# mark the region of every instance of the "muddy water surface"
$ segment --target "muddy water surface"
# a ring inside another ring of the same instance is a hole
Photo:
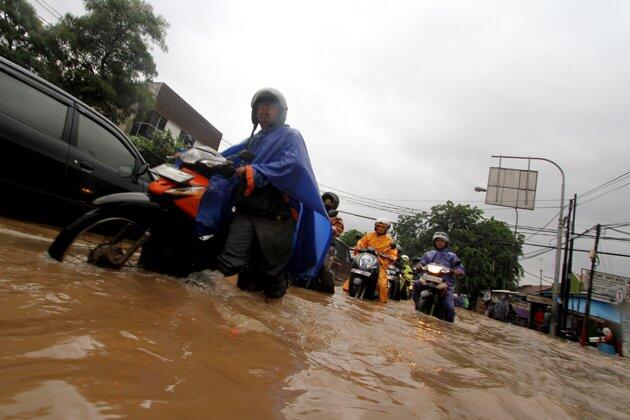
[[[525,329],[494,322],[466,311],[459,311],[454,326],[415,313],[408,302],[391,302],[387,305],[353,300],[337,290],[333,297],[295,288],[281,301],[268,302],[260,295],[237,291],[229,281],[211,272],[198,273],[184,280],[138,271],[107,271],[84,265],[62,265],[46,257],[45,251],[55,230],[0,218],[0,418],[50,417],[55,418],[174,418],[363,418],[402,417],[445,418],[630,418],[630,364],[627,359],[614,358]]]

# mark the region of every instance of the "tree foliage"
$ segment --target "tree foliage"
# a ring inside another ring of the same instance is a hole
[[[361,239],[365,234],[365,232],[362,232],[355,229],[350,229],[342,234],[339,238],[343,243],[350,247],[354,247],[360,238]]]
[[[37,16],[34,8],[27,2],[23,0],[0,0],[0,55],[30,70],[41,75],[45,74],[47,62],[46,46],[47,34],[41,21]]]
[[[37,73],[97,109],[114,122],[118,124],[126,120],[131,114],[150,106],[152,99],[146,83],[158,74],[150,49],[154,44],[166,52],[165,36],[168,25],[163,17],[155,14],[151,5],[142,0],[84,0],[86,14],[81,16],[66,15],[56,24],[43,27],[31,6],[24,0],[0,0],[5,7],[0,14],[0,42],[2,54],[11,60]]]
[[[170,131],[155,130],[150,139],[140,136],[130,136],[131,141],[141,154],[150,167],[153,167],[166,162],[168,156],[172,156],[180,149],[184,147],[183,143],[177,139],[173,137]]]
[[[432,207],[431,211],[409,216],[400,216],[394,230],[398,238],[398,242],[408,255],[420,256],[425,252],[433,248],[432,236],[435,231],[446,231],[450,238],[450,248],[461,258],[466,270],[466,275],[457,286],[458,290],[476,297],[479,291],[490,288],[513,289],[518,285],[518,279],[523,272],[517,258],[522,255],[522,237],[516,238],[506,224],[492,218],[486,220],[481,209],[467,205],[456,205],[449,201],[446,203]]]

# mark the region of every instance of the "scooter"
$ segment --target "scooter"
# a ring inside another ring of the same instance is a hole
[[[350,271],[350,280],[349,295],[353,297],[372,300],[376,297],[376,289],[379,273],[379,262],[375,249],[371,247],[362,250],[354,257],[352,267]]]
[[[400,300],[404,291],[400,289],[402,289],[402,274],[400,269],[393,265],[389,265],[387,270],[388,284],[388,295],[389,299],[396,300]]]
[[[112,194],[98,198],[92,203],[97,207],[86,213],[61,231],[48,250],[50,257],[63,262],[87,263],[106,268],[137,267],[152,271],[178,276],[183,276],[209,267],[212,257],[218,255],[222,241],[219,234],[205,237],[195,234],[194,224],[201,199],[209,183],[209,178],[217,173],[229,179],[236,170],[232,162],[211,149],[196,147],[181,153],[178,157],[181,164],[179,169],[165,163],[149,170],[158,178],[150,183],[147,193],[129,192]],[[237,156],[247,162],[254,159],[253,153],[247,150]],[[145,163],[135,173],[138,177],[149,169]]]
[[[412,297],[414,301],[416,310],[429,315],[433,315],[440,318],[442,309],[442,300],[445,296],[448,290],[448,284],[443,277],[452,273],[452,269],[439,264],[432,263],[427,265],[421,265],[420,269],[423,273],[419,280],[415,281],[414,284]]]

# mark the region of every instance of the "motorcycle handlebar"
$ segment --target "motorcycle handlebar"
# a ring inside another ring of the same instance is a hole
[[[394,262],[396,261],[396,258],[392,257],[389,255],[382,253],[375,252],[375,254],[376,256],[384,258]],[[363,248],[352,247],[348,249],[354,252],[355,251],[358,253],[367,251],[365,250],[367,249]]]

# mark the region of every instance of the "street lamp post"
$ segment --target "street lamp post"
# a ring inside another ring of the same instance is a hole
[[[518,209],[514,207],[513,208],[515,211],[516,216],[515,220],[514,231],[515,240],[517,243],[518,239],[517,233],[518,231],[518,220],[519,218]],[[474,189],[475,192],[487,192],[487,189],[482,187],[477,186]],[[511,261],[508,274],[508,278],[511,278],[512,266]],[[517,276],[517,281],[518,279],[518,274]]]
[[[516,214],[515,221],[514,234],[516,238],[517,233],[519,216],[518,211],[518,209],[514,207],[515,213]],[[487,192],[487,189],[482,187],[477,186],[474,189],[475,192]]]
[[[556,332],[558,324],[558,295],[560,268],[562,242],[563,220],[564,199],[565,189],[565,174],[561,167],[553,161],[549,159],[538,157],[510,156],[493,155],[492,158],[507,159],[534,160],[539,160],[548,162],[554,165],[560,171],[562,180],[561,187],[561,192],[557,230],[557,242],[555,260],[554,274],[552,312],[552,321],[550,327],[550,335],[556,335]]]

